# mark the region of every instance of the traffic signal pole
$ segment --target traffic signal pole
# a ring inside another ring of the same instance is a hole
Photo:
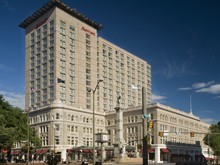
[[[143,119],[142,123],[143,133],[143,153],[142,151],[143,155],[143,165],[148,165],[148,154],[147,139],[148,139],[147,134],[147,120]],[[146,88],[144,87],[142,87],[142,115],[143,115],[147,114],[146,99]]]

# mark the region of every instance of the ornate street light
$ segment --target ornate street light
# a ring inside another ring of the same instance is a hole
[[[93,165],[95,165],[95,97],[94,97],[96,90],[98,87],[100,82],[102,82],[104,81],[100,79],[99,81],[98,79],[98,81],[95,88],[93,89],[90,88],[88,91],[88,92],[92,92],[93,94],[93,109],[92,107],[93,111]]]

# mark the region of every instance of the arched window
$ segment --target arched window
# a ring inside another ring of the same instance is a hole
[[[107,120],[107,125],[110,125],[111,124],[110,120]]]
[[[79,116],[77,114],[75,117],[75,121],[79,121]]]
[[[102,119],[101,121],[101,125],[103,125],[104,124]]]
[[[68,114],[68,118],[66,119],[71,120],[71,116],[72,115]]]

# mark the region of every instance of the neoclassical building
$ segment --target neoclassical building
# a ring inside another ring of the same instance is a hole
[[[196,116],[190,111],[189,113],[158,103],[154,103],[147,106],[147,113],[151,115],[151,120],[147,120],[153,122],[153,128],[150,129],[148,123],[148,143],[152,147],[148,149],[149,153],[149,159],[158,163],[170,161],[176,162],[177,161],[202,161],[206,160],[213,159],[212,151],[208,146],[203,143],[203,138],[208,132],[209,124],[203,122]],[[143,135],[142,131],[143,127],[142,123],[143,119],[142,111],[142,107],[132,107],[124,109],[123,113],[124,133],[124,138],[128,145],[134,147],[142,145],[142,141]],[[106,113],[106,129],[111,138],[108,145],[112,145],[115,141],[116,131],[115,121],[117,120],[115,117],[115,112],[114,111]],[[163,136],[159,136],[159,132],[163,132]],[[194,133],[193,138],[190,132]],[[141,153],[141,149],[137,150]],[[210,153],[207,151],[210,150]]]

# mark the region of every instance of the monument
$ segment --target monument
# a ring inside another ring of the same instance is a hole
[[[115,144],[113,144],[114,146],[114,157],[116,162],[120,162],[120,160],[126,157],[127,157],[126,152],[126,145],[127,145],[123,137],[123,111],[120,106],[120,101],[121,97],[119,95],[117,98],[117,104],[115,108],[116,112],[116,135]]]

